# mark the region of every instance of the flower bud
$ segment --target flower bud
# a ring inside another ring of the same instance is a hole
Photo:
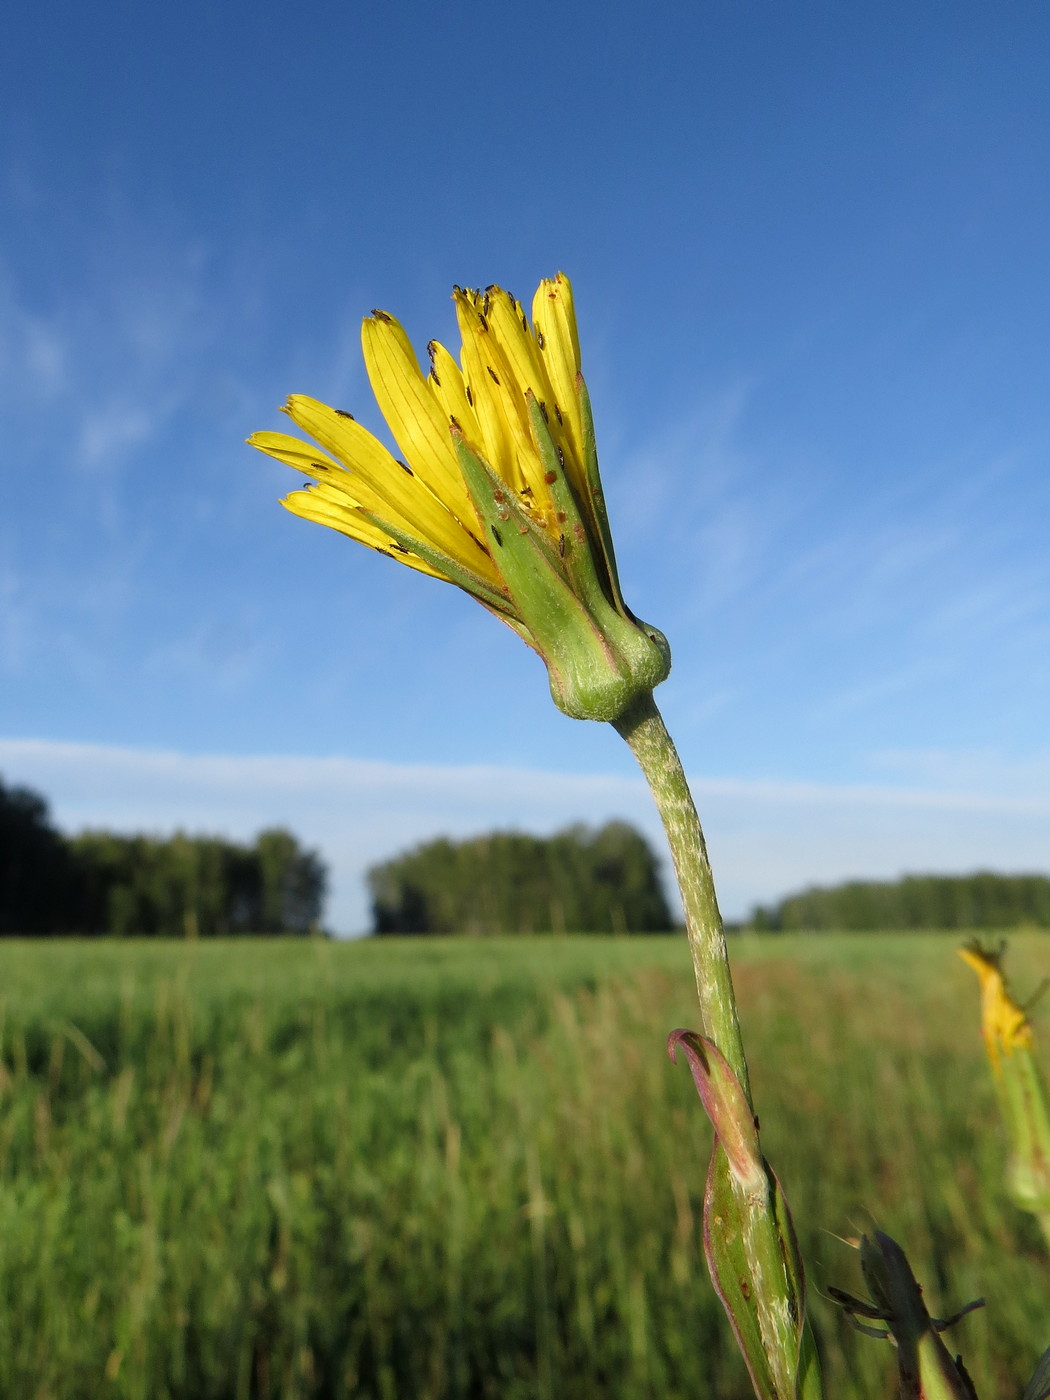
[[[941,1338],[941,1334],[983,1303],[983,1299],[972,1302],[944,1321],[931,1317],[924,1302],[922,1289],[916,1280],[902,1247],[887,1235],[877,1230],[873,1239],[864,1235],[859,1242],[861,1269],[870,1294],[870,1301],[861,1300],[840,1289],[830,1286],[828,1295],[842,1307],[858,1331],[875,1338],[892,1341],[896,1348],[900,1396],[905,1400],[978,1400],[969,1376],[960,1356],[953,1358]]]

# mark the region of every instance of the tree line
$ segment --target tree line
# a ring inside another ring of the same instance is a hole
[[[658,861],[642,836],[625,822],[613,821],[595,830],[577,824],[547,839],[515,832],[499,832],[459,841],[442,838],[428,842],[368,870],[375,933],[424,934],[643,933],[669,931],[674,925],[661,884]]]
[[[786,898],[770,908],[756,908],[750,924],[757,930],[807,931],[861,931],[925,929],[1008,929],[1026,926],[1050,929],[1050,877],[1039,874],[1003,875],[988,871],[959,876],[911,875],[894,882],[852,881],[830,888],[814,887]]]
[[[214,837],[177,834],[169,838],[88,831],[69,839],[53,827],[45,799],[27,788],[6,786],[0,778],[0,936],[56,934],[185,937],[245,934],[305,934],[319,927],[327,881],[326,868],[316,853],[301,848],[293,835],[280,827],[261,832],[250,845]]]

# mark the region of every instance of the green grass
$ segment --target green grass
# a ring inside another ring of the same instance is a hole
[[[698,1228],[710,1134],[686,1072],[667,1063],[662,1044],[670,1027],[697,1023],[684,939],[390,940],[346,947],[313,941],[0,943],[0,1394],[7,1400],[299,1397],[701,1398],[744,1400],[750,1392],[699,1259]],[[986,1400],[1018,1394],[1050,1334],[1046,1259],[1035,1227],[1002,1198],[1002,1142],[977,1032],[977,983],[941,936],[745,937],[733,944],[737,980],[765,1146],[791,1201],[809,1271],[815,1322],[834,1400],[895,1395],[890,1347],[852,1333],[821,1294],[829,1282],[858,1290],[855,1254],[835,1238],[879,1225],[905,1244],[934,1311],[947,1313],[981,1293],[989,1304],[952,1333]],[[1022,997],[1050,964],[1050,941],[1017,937],[1009,961]]]

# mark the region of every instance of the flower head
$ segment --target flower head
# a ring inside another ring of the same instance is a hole
[[[1017,1206],[1036,1215],[1050,1241],[1050,1104],[1041,1070],[1036,1058],[1032,1029],[1027,1014],[1010,993],[1002,971],[1003,947],[991,951],[975,941],[957,952],[976,973],[980,983],[983,1038],[992,1069],[1011,1152],[1007,1166],[1007,1188]]]
[[[612,720],[666,677],[671,661],[663,635],[637,619],[622,599],[598,470],[589,400],[580,369],[580,354],[570,283],[561,275],[542,282],[533,301],[531,326],[521,304],[501,288],[453,291],[463,350],[459,361],[436,341],[429,344],[430,374],[424,375],[403,327],[386,312],[376,311],[362,323],[363,354],[373,391],[403,458],[396,458],[350,415],[302,395],[291,395],[284,410],[320,447],[282,433],[256,432],[248,442],[310,477],[311,484],[283,499],[288,510],[337,530],[426,574],[457,584],[513,628],[546,662],[555,703],[573,717]]]
[[[1019,1049],[1030,1050],[1033,1043],[1030,1023],[1025,1012],[1008,991],[1001,967],[1002,950],[995,951],[986,949],[976,942],[958,949],[958,954],[977,974],[980,986],[981,1002],[982,1033],[990,1062],[997,1077],[1002,1073],[1002,1056],[1010,1056]]]

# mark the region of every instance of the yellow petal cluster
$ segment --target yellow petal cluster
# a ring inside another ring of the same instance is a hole
[[[540,283],[533,302],[531,326],[521,303],[499,287],[478,291],[455,288],[454,299],[462,346],[459,361],[437,341],[429,344],[430,372],[424,373],[402,326],[389,313],[377,311],[362,324],[362,347],[372,390],[402,456],[398,458],[348,414],[303,395],[291,395],[283,411],[324,450],[285,434],[259,431],[248,442],[311,478],[310,487],[293,492],[281,502],[293,513],[329,526],[420,571],[464,586],[512,621],[515,608],[484,539],[457,460],[454,432],[458,432],[514,493],[532,521],[557,541],[560,523],[544,467],[529,428],[528,395],[539,401],[568,478],[587,518],[594,513],[585,470],[586,431],[579,390],[580,351],[570,282],[561,273]]]
[[[1009,992],[1001,968],[1001,953],[992,952],[973,944],[958,950],[959,956],[976,972],[980,984],[982,1023],[982,1033],[989,1059],[996,1074],[1000,1072],[1002,1055],[1010,1056],[1018,1049],[1031,1049],[1033,1042],[1031,1027],[1027,1015]]]

